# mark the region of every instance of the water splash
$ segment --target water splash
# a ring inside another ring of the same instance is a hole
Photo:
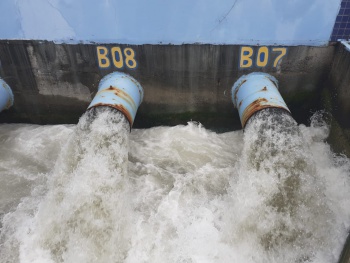
[[[239,202],[232,200],[239,210],[244,209],[244,216],[235,214],[230,218],[235,224],[236,239],[242,242],[251,242],[253,237],[258,250],[265,251],[269,262],[332,262],[331,258],[326,253],[332,254],[332,250],[335,246],[336,240],[328,238],[338,232],[337,218],[332,209],[332,205],[326,193],[326,186],[321,172],[318,168],[312,152],[300,129],[289,113],[279,109],[267,109],[259,112],[250,120],[246,127],[244,137],[244,143],[242,158],[237,167],[240,171],[236,183],[233,187],[233,192],[238,192],[249,199]],[[321,257],[324,261],[318,261]]]
[[[108,111],[91,112],[82,118],[77,126],[69,139],[63,133],[60,141],[67,140],[67,144],[61,152],[52,171],[33,178],[34,189],[30,195],[23,191],[23,198],[14,211],[7,211],[2,221],[0,252],[3,256],[1,262],[193,262],[318,262],[336,262],[345,240],[350,220],[350,162],[346,157],[333,154],[328,144],[324,142],[329,131],[322,118],[314,117],[311,126],[297,125],[289,115],[260,113],[248,123],[245,132],[239,131],[220,134],[207,130],[199,124],[191,122],[187,126],[161,127],[143,130],[133,130],[129,137],[128,125],[118,113]],[[23,125],[23,133],[16,134],[17,138],[23,136],[27,128]],[[22,173],[29,173],[24,165]],[[57,142],[57,136],[52,135],[52,140]]]
[[[75,132],[60,155],[44,189],[34,199],[41,199],[31,209],[34,215],[29,214],[25,224],[17,231],[16,236],[20,241],[19,248],[19,262],[97,262],[113,262],[122,256],[128,245],[124,237],[128,224],[128,196],[124,193],[126,184],[129,125],[121,113],[115,113],[108,109],[96,109],[85,114],[80,120]],[[30,198],[23,203],[29,206],[33,200]]]

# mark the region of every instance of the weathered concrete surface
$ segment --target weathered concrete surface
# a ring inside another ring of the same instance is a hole
[[[350,129],[350,52],[341,44],[339,44],[336,50],[330,74],[330,81],[329,86],[333,100],[333,113],[343,128]]]
[[[344,154],[350,157],[350,81],[350,52],[345,49],[340,43],[338,43],[335,52],[334,58],[329,76],[326,82],[322,98],[323,103],[326,109],[330,114],[329,122],[330,126],[330,133],[327,140],[331,146],[334,152]],[[349,234],[338,262],[341,263],[350,263],[350,234]]]
[[[349,235],[346,241],[346,245],[345,245],[339,260],[339,263],[350,263],[350,235]]]
[[[321,91],[328,75],[333,57],[334,47],[309,47],[303,46],[289,47],[288,52],[277,68],[273,68],[271,63],[263,69],[255,68],[240,70],[239,66],[240,46],[226,45],[137,45],[133,46],[111,44],[103,46],[109,47],[118,46],[122,48],[131,47],[135,52],[138,65],[136,69],[125,68],[121,71],[128,73],[140,82],[144,89],[145,96],[136,116],[134,127],[147,127],[159,125],[172,125],[184,123],[190,120],[200,121],[205,127],[213,127],[227,129],[241,129],[237,110],[233,108],[230,96],[230,91],[233,84],[241,75],[256,71],[263,71],[271,74],[279,80],[280,91],[297,122],[307,122],[312,113],[320,107]],[[85,110],[96,92],[99,81],[103,76],[116,70],[115,68],[103,69],[99,68],[97,61],[96,45],[92,44],[69,45],[35,41],[0,41],[0,75],[13,89],[15,100],[13,108],[0,114],[0,122],[26,122],[44,124],[51,123],[77,123],[78,119]],[[269,59],[274,60],[277,55],[271,55]]]

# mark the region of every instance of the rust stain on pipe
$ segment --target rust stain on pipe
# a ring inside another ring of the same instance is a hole
[[[111,92],[115,94],[117,96],[123,99],[136,111],[137,111],[137,107],[138,108],[131,96],[121,89],[120,89],[111,85],[109,88],[105,89],[102,90],[97,93],[110,92]]]
[[[285,108],[278,105],[274,105],[266,99],[264,98],[259,98],[253,102],[247,107],[246,108],[243,113],[241,122],[242,124],[243,129],[244,128],[247,122],[253,114],[257,113],[256,112],[266,108],[280,108],[286,111],[287,111]]]

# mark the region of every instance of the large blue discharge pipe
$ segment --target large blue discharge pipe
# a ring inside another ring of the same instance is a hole
[[[95,107],[103,106],[107,106],[115,109],[121,112],[125,116],[129,123],[131,128],[134,122],[137,110],[143,99],[144,94],[143,90],[141,86],[134,78],[129,75],[125,73],[119,72],[113,72],[103,77],[99,84],[98,91],[94,98],[88,107],[88,109]]]
[[[2,79],[0,79],[0,112],[11,107],[13,105],[14,101],[14,97],[11,89],[6,82]]]
[[[250,74],[241,76],[234,84],[231,91],[232,98],[234,106],[238,109],[241,122],[243,129],[248,121],[256,112],[266,108],[280,108],[290,112],[286,104],[280,94],[278,90],[278,81],[272,76],[268,74],[264,73],[250,73]]]

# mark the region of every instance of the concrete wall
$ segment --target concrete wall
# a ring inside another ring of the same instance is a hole
[[[340,7],[341,0],[295,0],[291,1],[271,0],[178,0],[174,1],[154,0],[143,1],[137,0],[21,0],[0,0],[0,7],[1,12],[0,21],[0,39],[48,40],[63,43],[80,43],[78,41],[104,43],[144,44],[181,44],[185,43],[271,45],[327,45]]]
[[[330,122],[331,128],[329,139],[328,139],[334,151],[350,156],[350,79],[350,46],[348,48],[339,42],[336,47],[329,78],[326,83],[326,87],[323,93],[323,98],[327,111],[330,112],[332,117]],[[347,248],[350,249],[350,242]]]
[[[341,125],[341,126],[345,128],[350,129],[350,51],[343,44],[339,44],[335,54],[330,74],[330,83],[329,87],[331,91],[333,103],[333,112],[335,116]]]
[[[0,74],[12,88],[15,96],[15,104],[11,109],[0,114],[0,122],[63,123],[77,123],[78,119],[85,110],[96,92],[99,80],[105,75],[113,71],[118,70],[128,73],[136,78],[145,89],[145,97],[136,117],[135,127],[148,127],[158,125],[173,125],[186,122],[192,119],[202,122],[206,127],[218,127],[240,129],[240,121],[231,101],[230,92],[233,83],[243,74],[255,71],[263,71],[274,75],[280,82],[280,91],[292,111],[294,117],[300,122],[306,122],[310,114],[319,107],[321,90],[330,69],[334,47],[308,47],[304,46],[288,47],[271,47],[224,45],[105,45],[81,44],[73,45],[34,41],[0,41]],[[127,55],[132,55],[127,62]],[[115,65],[123,67],[118,69]]]
[[[328,140],[335,152],[345,154],[350,158],[350,46],[349,42],[344,42],[344,44],[338,43],[336,49],[330,73],[326,85],[327,87],[324,92],[324,100],[328,106],[328,110],[331,114],[331,122],[330,120],[331,128]],[[350,236],[349,234],[338,263],[350,263]]]
[[[116,70],[128,73],[140,81],[145,90],[145,98],[139,110],[135,123],[135,127],[147,127],[156,125],[185,123],[191,119],[200,121],[206,125],[240,128],[238,116],[233,108],[229,94],[232,85],[241,75],[255,71],[265,71],[280,79],[280,90],[298,122],[306,122],[310,112],[320,108],[321,90],[328,76],[333,57],[334,46],[327,46],[331,39],[340,36],[339,28],[335,31],[335,25],[341,28],[343,22],[347,27],[347,3],[341,0],[295,0],[291,1],[269,0],[223,0],[219,2],[207,0],[179,0],[175,1],[151,0],[147,1],[129,0],[15,0],[2,0],[0,6],[2,11],[0,34],[0,76],[13,88],[16,103],[13,108],[0,114],[0,122],[63,123],[76,123],[95,94],[99,80],[105,75]]]

